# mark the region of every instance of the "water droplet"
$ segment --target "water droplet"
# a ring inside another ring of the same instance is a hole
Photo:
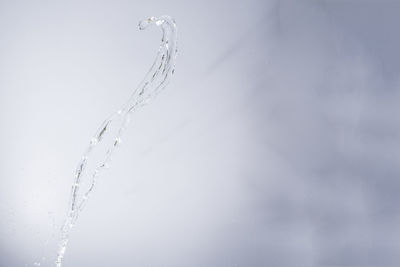
[[[90,142],[93,146],[94,145],[98,143],[98,139],[95,137],[93,137]]]

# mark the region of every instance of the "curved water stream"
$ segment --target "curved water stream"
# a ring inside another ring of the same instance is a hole
[[[131,114],[137,109],[147,103],[157,95],[169,82],[174,71],[177,52],[177,31],[175,22],[170,16],[162,16],[158,17],[153,17],[139,22],[139,29],[143,30],[147,28],[151,25],[155,25],[161,28],[162,32],[162,37],[160,46],[153,64],[143,80],[124,105],[105,120],[100,126],[92,138],[78,165],[72,186],[71,194],[66,219],[61,230],[61,238],[55,263],[57,267],[61,267],[69,239],[70,233],[96,185],[97,179],[102,171],[107,168],[114,151],[118,147],[121,142],[121,137],[129,122]]]

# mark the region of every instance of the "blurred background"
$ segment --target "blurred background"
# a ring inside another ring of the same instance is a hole
[[[111,266],[171,267],[352,266],[400,266],[400,165],[400,85],[399,81],[400,63],[398,26],[400,22],[400,1],[372,0],[237,1],[219,0],[212,1],[54,0],[20,1],[0,0],[0,266],[54,266],[60,229],[65,216],[75,169],[92,135],[103,120],[123,104],[142,79],[153,61],[162,34],[156,27],[139,32],[137,24],[140,19],[166,14],[174,17],[178,25],[179,52],[175,74],[169,86],[153,101],[135,114],[109,170],[102,175],[98,185],[72,232],[64,263],[64,267]]]

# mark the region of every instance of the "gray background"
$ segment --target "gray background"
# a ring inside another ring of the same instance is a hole
[[[75,168],[91,136],[102,121],[125,101],[150,67],[160,39],[160,31],[154,28],[139,32],[136,22],[149,16],[167,14],[176,18],[179,31],[179,52],[176,72],[171,83],[159,97],[134,115],[121,147],[115,154],[111,168],[103,176],[72,233],[64,266],[218,267],[231,266],[400,266],[399,160],[400,60],[399,46],[400,1],[261,1],[256,0],[240,1],[14,1],[0,0],[0,267],[33,266],[34,262],[41,262],[42,266],[53,266],[61,224],[64,218]]]

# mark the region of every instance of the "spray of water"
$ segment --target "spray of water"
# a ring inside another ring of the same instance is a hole
[[[162,31],[162,40],[155,60],[145,77],[126,103],[117,111],[107,118],[100,126],[92,138],[78,165],[72,186],[69,206],[66,219],[61,230],[61,238],[55,264],[57,267],[61,267],[69,239],[71,229],[74,227],[78,217],[85,206],[96,185],[97,180],[102,171],[107,168],[114,151],[118,147],[121,142],[121,137],[129,122],[131,114],[140,107],[146,104],[158,94],[168,84],[174,71],[175,64],[175,60],[177,53],[177,32],[175,22],[170,16],[159,16],[140,21],[139,27],[142,31],[151,25],[156,25],[160,27]]]

